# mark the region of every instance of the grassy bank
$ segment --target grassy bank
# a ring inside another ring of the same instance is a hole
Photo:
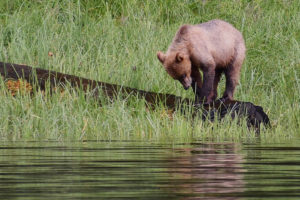
[[[270,117],[273,128],[262,132],[262,138],[268,140],[274,137],[278,139],[298,137],[300,133],[300,45],[300,1],[264,1],[260,0],[252,1],[194,1],[190,0],[180,1],[163,0],[151,1],[126,0],[114,1],[40,1],[2,0],[0,4],[0,60],[6,62],[21,63],[85,77],[101,81],[124,85],[150,91],[176,94],[185,97],[192,97],[192,92],[183,90],[181,85],[170,78],[161,66],[156,57],[157,50],[166,50],[179,26],[185,23],[195,24],[217,18],[230,22],[244,34],[247,48],[247,57],[242,69],[240,84],[236,90],[235,99],[249,101],[262,106]],[[187,141],[192,138],[220,140],[236,140],[253,138],[254,134],[245,128],[228,121],[212,124],[204,123],[199,120],[193,124],[186,118],[176,112],[171,118],[162,106],[155,111],[147,111],[143,101],[132,97],[128,100],[120,99],[113,103],[107,103],[100,107],[92,98],[85,99],[83,93],[67,90],[62,96],[59,92],[51,96],[39,93],[31,97],[27,95],[10,96],[5,89],[3,81],[1,79],[0,100],[0,140],[96,140],[105,139],[170,140],[175,139]],[[220,85],[219,94],[224,88],[224,77]]]

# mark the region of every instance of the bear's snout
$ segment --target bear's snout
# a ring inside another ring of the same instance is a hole
[[[189,89],[190,85],[191,87],[192,82],[192,78],[190,77],[185,77],[181,82],[185,90]]]
[[[186,85],[183,86],[185,90],[188,90],[190,86],[184,86]]]

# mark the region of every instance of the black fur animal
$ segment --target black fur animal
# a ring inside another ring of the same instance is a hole
[[[259,135],[260,130],[260,126],[262,122],[266,127],[270,127],[270,121],[268,115],[264,112],[262,107],[254,105],[254,104],[250,102],[232,101],[227,99],[226,101],[218,100],[211,104],[203,107],[199,107],[198,109],[202,114],[202,119],[205,120],[215,121],[217,119],[221,120],[221,119],[225,117],[225,115],[230,115],[232,119],[237,118],[235,117],[242,118],[246,118],[247,122],[247,125],[249,129],[254,128],[257,134],[258,133]]]

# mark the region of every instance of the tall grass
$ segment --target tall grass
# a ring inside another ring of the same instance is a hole
[[[192,92],[183,90],[181,85],[170,78],[158,62],[156,55],[157,50],[166,50],[179,26],[186,23],[195,24],[218,18],[230,22],[242,32],[246,40],[247,56],[242,69],[240,84],[236,90],[235,99],[249,101],[262,106],[270,117],[273,128],[262,132],[262,137],[266,140],[273,138],[281,139],[298,137],[300,132],[300,45],[300,2],[283,0],[271,1],[257,0],[253,1],[231,0],[220,1],[190,0],[153,0],[141,1],[137,0],[101,1],[94,0],[84,1],[58,1],[2,0],[0,4],[0,61],[22,63],[106,82],[114,83],[156,92],[170,93],[186,97],[193,97]],[[236,140],[254,138],[253,132],[247,131],[246,127],[231,123],[229,119],[222,122],[212,124],[198,120],[192,122],[177,112],[170,118],[165,108],[161,107],[155,111],[149,111],[142,100],[132,97],[128,100],[120,99],[113,103],[105,103],[101,108],[94,99],[86,99],[83,93],[68,90],[62,95],[58,93],[48,96],[38,92],[35,96],[18,95],[14,98],[7,94],[3,81],[1,81],[0,100],[0,138],[6,140],[98,140],[103,139],[172,140],[189,141],[193,139]],[[224,79],[220,85],[219,94],[224,88]],[[47,56],[50,51],[54,56]]]

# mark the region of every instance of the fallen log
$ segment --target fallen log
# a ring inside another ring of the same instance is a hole
[[[52,88],[57,87],[63,85],[69,85],[83,89],[85,91],[93,91],[93,96],[98,97],[101,92],[102,92],[107,96],[111,98],[119,94],[134,95],[139,96],[145,99],[150,105],[155,105],[164,102],[166,106],[170,109],[175,109],[177,105],[182,103],[190,105],[189,99],[183,99],[174,95],[169,94],[165,94],[150,92],[113,84],[97,81],[75,76],[61,73],[55,71],[47,70],[39,68],[33,68],[29,66],[16,64],[6,63],[0,62],[0,72],[2,76],[6,79],[23,79],[25,80],[33,85],[37,85],[41,90],[45,90],[48,82]],[[100,89],[103,91],[98,91]]]
[[[85,91],[93,91],[94,96],[97,98],[101,92],[110,98],[112,98],[119,94],[134,95],[145,99],[145,100],[150,106],[154,106],[162,102],[168,109],[174,110],[178,109],[182,110],[185,107],[194,106],[193,100],[182,98],[174,95],[151,92],[123,86],[97,81],[71,75],[61,73],[54,71],[31,67],[26,65],[13,64],[0,62],[0,72],[5,80],[12,79],[23,79],[32,84],[33,85],[37,85],[41,90],[45,90],[48,83],[49,83],[50,87],[56,87],[60,85],[69,85],[83,89]],[[259,131],[261,122],[269,127],[270,122],[268,117],[261,107],[248,102],[234,101],[224,101],[218,100],[210,105],[207,105],[196,110],[196,115],[200,112],[203,120],[207,119],[211,121],[224,118],[228,113],[233,119],[237,117],[239,118],[246,117],[248,127],[254,127],[256,131]]]

